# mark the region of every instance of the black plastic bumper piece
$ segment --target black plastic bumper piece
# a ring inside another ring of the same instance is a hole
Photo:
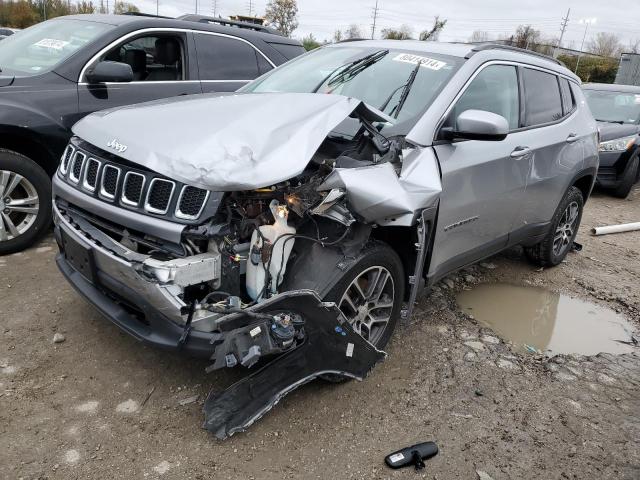
[[[386,356],[384,352],[377,349],[354,331],[334,304],[323,303],[315,293],[307,291],[283,297],[278,301],[270,303],[264,311],[289,311],[297,313],[305,319],[305,340],[300,346],[278,357],[260,369],[219,393],[210,392],[204,406],[205,421],[204,426],[218,438],[223,439],[247,428],[272,408],[284,395],[324,374],[331,374],[362,380],[376,363]]]
[[[92,280],[102,288],[99,288],[88,280],[73,267],[63,254],[58,254],[55,260],[59,269],[72,286],[105,317],[124,331],[138,340],[155,347],[170,350],[179,350],[194,357],[209,358],[215,349],[210,342],[215,335],[192,330],[185,344],[181,348],[179,342],[184,330],[183,326],[178,325],[165,317],[152,306],[139,294],[101,271],[94,271]],[[135,315],[123,307],[125,303],[132,306],[140,312],[140,316]],[[103,289],[108,291],[114,296],[123,301],[119,302],[104,293]]]

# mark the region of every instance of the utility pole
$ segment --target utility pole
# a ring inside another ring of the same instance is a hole
[[[561,25],[561,34],[559,38],[558,42],[554,50],[553,57],[557,58],[559,48],[562,46],[562,42],[565,31],[568,24],[570,12],[570,7],[567,12],[566,17],[564,17],[562,22]]]
[[[252,16],[253,8],[253,4],[252,0],[248,0],[248,4],[249,16]]]
[[[156,0],[156,16],[159,16],[159,0]]]
[[[48,0],[43,0],[43,14],[45,22],[47,20],[46,11],[46,1]]]
[[[378,14],[378,0],[376,0],[375,6],[373,10],[373,21],[371,31],[371,39],[374,39],[376,27],[377,18]]]
[[[584,34],[581,45],[574,73],[578,74],[577,73],[581,58],[584,47],[585,39],[586,41],[587,31],[590,24],[594,24],[596,22],[596,18],[592,18],[590,19],[586,19],[580,20],[580,23],[584,23],[585,25],[585,29]]]
[[[216,17],[217,13],[217,0],[212,0],[212,5],[213,17]]]
[[[198,0],[195,0],[195,14],[199,13],[198,12]]]

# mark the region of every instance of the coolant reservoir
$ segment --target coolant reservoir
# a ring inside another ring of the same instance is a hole
[[[246,274],[246,288],[248,293],[253,300],[259,300],[265,297],[264,290],[266,275],[266,269],[269,264],[269,257],[263,249],[263,238],[272,245],[271,259],[269,270],[271,277],[271,293],[277,293],[277,286],[283,282],[287,262],[295,241],[292,236],[297,230],[293,227],[287,226],[288,210],[286,206],[281,206],[277,200],[272,200],[269,206],[275,220],[274,224],[260,226],[252,235]],[[259,229],[261,235],[257,234]]]

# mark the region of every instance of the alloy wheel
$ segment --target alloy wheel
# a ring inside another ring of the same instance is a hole
[[[20,174],[7,170],[0,170],[0,241],[6,241],[14,239],[23,234],[30,229],[36,220],[39,209],[39,198],[36,190],[33,184]]]
[[[553,243],[553,252],[556,256],[560,256],[570,247],[576,232],[579,213],[579,206],[577,202],[573,201],[566,208],[561,217],[555,232]]]
[[[380,340],[391,319],[395,297],[395,291],[393,278],[389,270],[381,266],[373,266],[360,273],[350,284],[343,295],[338,306],[351,325],[354,331],[374,345]]]

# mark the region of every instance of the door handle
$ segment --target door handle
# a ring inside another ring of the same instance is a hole
[[[510,157],[516,159],[518,159],[526,156],[530,154],[532,150],[528,147],[520,146],[518,147],[517,147],[511,152]]]
[[[566,140],[567,143],[572,143],[576,142],[579,138],[576,133],[570,133]]]

